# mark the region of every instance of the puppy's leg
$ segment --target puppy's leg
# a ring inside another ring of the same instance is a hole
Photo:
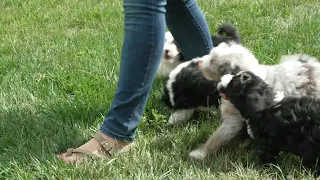
[[[308,168],[310,168],[315,171],[314,174],[317,178],[320,174],[320,170],[319,161],[317,164],[317,151],[316,153],[312,144],[310,147],[310,142],[309,144],[306,140],[302,145],[301,147],[303,147],[303,152],[301,152],[302,161],[302,165]]]
[[[196,160],[202,160],[208,156],[210,154],[214,153],[220,149],[223,145],[227,143],[237,135],[239,131],[243,128],[244,122],[243,124],[244,120],[241,116],[239,112],[229,101],[223,100],[220,108],[223,121],[223,122],[217,130],[217,131],[212,134],[205,144],[192,151],[189,153],[189,157]]]
[[[280,152],[277,147],[278,146],[274,145],[272,140],[270,139],[265,138],[261,138],[257,140],[257,145],[258,151],[257,149],[257,154],[261,163],[266,164],[271,163],[275,163],[276,159]]]
[[[220,149],[224,144],[228,143],[231,139],[235,137],[238,132],[243,128],[243,121],[240,120],[239,117],[236,117],[232,119],[226,119],[221,125],[216,132],[212,134],[205,144],[192,151],[189,153],[189,157],[196,160],[202,160],[208,156],[210,154],[214,153]]]
[[[241,116],[239,111],[234,107],[234,105],[227,100],[222,99],[220,108],[221,116],[223,121],[217,131],[212,134],[205,144],[190,152],[189,157],[196,160],[201,160],[208,156],[210,154],[214,153],[220,149],[224,144],[228,143],[231,139],[235,137],[242,128],[245,121]]]
[[[168,124],[171,125],[179,123],[183,123],[187,121],[191,118],[195,111],[195,108],[191,108],[189,109],[183,109],[174,111],[171,115],[168,121]]]

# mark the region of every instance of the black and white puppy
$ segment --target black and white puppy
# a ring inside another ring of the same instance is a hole
[[[168,121],[168,124],[182,123],[190,119],[194,113],[196,109],[203,110],[216,110],[219,105],[219,94],[217,90],[217,81],[210,81],[204,78],[201,72],[198,68],[198,59],[194,59],[192,60],[181,64],[171,72],[168,80],[165,85],[164,92],[162,97],[162,101],[173,111]]]
[[[183,63],[179,65],[170,73],[168,81],[166,83],[163,94],[162,99],[169,108],[173,110],[168,121],[168,124],[172,124],[181,123],[185,122],[190,119],[196,110],[209,111],[214,111],[218,109],[219,103],[219,95],[217,91],[217,81],[207,80],[203,75],[199,68],[198,69],[199,57],[194,59]],[[218,31],[218,35],[212,37],[213,41],[215,47],[224,42],[229,42],[240,43],[240,36],[237,29],[231,24],[224,24],[219,27]],[[222,36],[225,32],[226,36]]]
[[[174,38],[171,33],[172,32],[167,31],[165,34],[165,40],[162,59],[158,69],[158,76],[161,77],[168,77],[170,72],[180,64],[186,61],[177,44]],[[221,42],[228,42],[233,41],[237,43],[240,43],[240,36],[237,29],[234,25],[228,23],[224,23],[219,27],[217,31],[217,35],[213,35],[212,38],[213,45],[214,47],[218,46]]]
[[[167,31],[165,34],[165,39],[163,51],[163,55],[158,69],[158,76],[161,77],[168,77],[170,72],[180,64],[185,61],[184,57],[181,52],[179,48],[170,31]]]
[[[242,71],[235,75],[224,75],[218,85],[218,89],[222,96],[230,101],[239,111],[246,120],[248,133],[255,139],[258,147],[258,154],[263,163],[271,163],[275,161],[280,151],[291,153],[299,156],[303,158],[302,163],[307,167],[313,168],[316,164],[316,160],[320,157],[320,99],[315,96],[289,96],[283,97],[280,92],[277,96],[271,87],[259,77],[248,71]],[[320,168],[316,167],[317,174]]]
[[[210,54],[202,57],[203,61],[201,64],[200,69],[205,77],[210,80],[220,81],[222,76],[226,74],[236,74],[240,71],[250,71],[261,78],[276,91],[282,91],[285,96],[293,95],[296,96],[320,96],[320,68],[320,61],[315,57],[304,54],[300,54],[286,55],[281,57],[279,64],[269,65],[260,64],[258,60],[249,49],[239,44],[231,43],[222,43],[211,50]],[[212,134],[208,139],[205,144],[200,146],[189,153],[190,158],[198,160],[202,160],[210,155],[215,153],[237,135],[244,127],[245,120],[231,102],[222,98],[220,107],[220,115],[222,123],[220,125]]]

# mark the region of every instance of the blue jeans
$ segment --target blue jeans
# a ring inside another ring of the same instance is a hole
[[[103,122],[100,131],[118,140],[125,141],[133,141],[136,129],[142,117],[152,84],[156,75],[163,51],[165,27],[167,26],[176,40],[182,52],[186,59],[190,59],[208,54],[212,47],[212,41],[210,35],[209,29],[204,17],[195,0],[123,0],[125,19],[124,29],[125,29],[121,60],[119,80],[112,105]]]

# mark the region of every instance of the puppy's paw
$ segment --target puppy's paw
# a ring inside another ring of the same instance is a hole
[[[195,110],[193,109],[183,109],[181,110],[177,110],[171,114],[169,119],[168,121],[168,125],[181,124],[187,122],[192,116]]]
[[[207,156],[207,151],[202,147],[198,147],[200,148],[195,149],[189,153],[189,158],[191,158],[193,160],[200,161],[204,160]]]
[[[253,143],[252,140],[253,139],[245,139],[247,140],[243,140],[240,145],[241,148],[247,148]]]
[[[182,117],[182,118],[178,116],[179,117],[175,117],[174,114],[171,114],[167,124],[170,125],[176,125],[185,123],[187,120],[186,118]]]
[[[257,155],[259,156],[259,160],[260,164],[262,164],[264,166],[268,167],[272,164],[275,164],[276,160],[276,156],[274,154],[270,153],[262,152],[261,151],[259,152],[258,150]]]
[[[274,97],[274,102],[278,103],[279,102],[283,100],[284,96],[284,92],[282,91],[276,91],[275,98]]]

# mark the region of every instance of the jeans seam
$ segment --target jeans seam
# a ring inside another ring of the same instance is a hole
[[[147,62],[148,63],[147,66],[144,76],[144,79],[142,83],[141,88],[139,88],[140,90],[138,92],[138,99],[142,94],[143,88],[145,84],[146,78],[147,76],[146,75],[148,71],[150,66],[150,62],[152,55],[152,54],[151,52]],[[128,122],[129,120],[128,128],[131,127],[132,118],[134,113],[138,107],[139,102],[137,101],[135,105],[135,109],[134,107],[131,113]],[[154,16],[155,10],[153,5],[152,8],[153,6],[152,12],[153,10],[153,15],[152,22],[153,26],[151,27],[153,27],[152,32],[154,35]],[[152,52],[153,52],[154,44],[154,36],[152,36],[151,51]],[[127,134],[129,130],[130,129],[127,129]],[[152,1],[154,5],[154,0],[152,0]]]
[[[196,22],[194,16],[191,14],[189,8],[188,10],[188,6],[187,8],[185,4],[183,1],[184,5],[184,8],[187,9],[188,16],[191,17],[192,20],[192,24],[193,22],[197,28],[200,32],[201,36],[203,39],[205,43],[206,49],[208,51],[210,51],[210,48],[208,43],[207,38],[205,38],[204,34],[205,34],[203,30],[200,25]]]

